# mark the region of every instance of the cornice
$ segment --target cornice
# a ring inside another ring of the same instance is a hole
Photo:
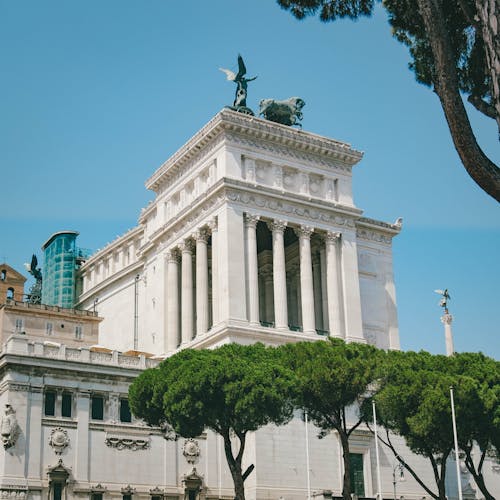
[[[81,275],[85,273],[89,268],[106,255],[111,253],[128,240],[133,239],[138,235],[142,233],[144,229],[142,226],[137,226],[130,229],[125,233],[106,245],[91,256],[82,266],[79,271]]]
[[[392,224],[368,218],[362,217],[356,221],[356,237],[359,239],[391,245],[393,237],[397,236],[401,230],[401,224]]]
[[[84,293],[80,294],[78,298],[77,307],[81,306],[88,298],[98,293],[104,288],[110,285],[109,284],[118,280],[132,273],[134,273],[142,269],[145,263],[141,260],[137,260],[137,261],[124,268],[119,271],[112,274]]]
[[[145,183],[147,189],[158,192],[160,186],[185,164],[196,156],[221,134],[233,133],[248,138],[256,139],[298,151],[320,155],[340,162],[351,167],[361,160],[363,154],[359,151],[354,150],[349,144],[265,120],[257,117],[235,112],[224,108],[163,164],[156,171]]]

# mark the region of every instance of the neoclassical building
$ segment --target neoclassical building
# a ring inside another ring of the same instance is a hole
[[[208,348],[230,342],[250,343],[258,341],[271,345],[336,336],[349,341],[366,342],[385,349],[399,349],[399,340],[392,258],[392,238],[401,231],[400,220],[393,224],[367,218],[352,200],[352,173],[362,154],[345,143],[224,109],[153,173],[145,185],[156,197],[139,215],[138,225],[89,258],[77,272],[77,310],[30,309],[37,318],[36,329],[28,328],[21,303],[5,307],[9,325],[23,325],[23,331],[3,329],[4,344],[0,356],[0,406],[6,410],[1,422],[4,449],[0,451],[0,496],[18,500],[179,500],[232,499],[234,493],[220,438],[209,432],[195,439],[174,439],[165,429],[152,429],[131,416],[126,395],[131,382],[140,372],[185,347]],[[245,483],[248,500],[298,500],[306,498],[309,477],[312,495],[327,498],[341,495],[343,473],[340,444],[334,433],[318,441],[315,430],[297,415],[286,427],[267,426],[248,437],[244,461],[256,467]],[[369,429],[359,428],[351,438],[353,478],[357,496],[374,498],[377,491],[375,445]],[[412,478],[400,479],[393,456],[381,447],[380,454],[382,497],[420,500],[427,495]],[[394,438],[405,459],[424,476],[432,478],[431,466],[408,451],[401,440]],[[58,322],[57,343],[43,336],[55,331],[39,321]],[[485,466],[489,479],[498,479],[499,469],[490,461]],[[465,472],[461,477],[468,497],[476,498]]]

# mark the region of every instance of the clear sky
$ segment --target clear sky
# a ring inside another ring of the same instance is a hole
[[[152,197],[143,184],[153,171],[233,98],[234,87],[217,68],[235,68],[238,51],[244,56],[249,76],[259,75],[249,86],[248,105],[257,111],[260,98],[300,96],[305,100],[303,129],[341,140],[366,153],[354,170],[355,202],[366,216],[393,223],[401,215],[405,225],[393,245],[401,344],[404,349],[446,352],[436,288],[449,288],[456,351],[480,351],[500,359],[500,330],[498,318],[499,285],[500,206],[477,187],[465,172],[454,149],[436,95],[417,83],[408,68],[409,52],[392,38],[383,9],[371,19],[323,24],[313,18],[299,23],[272,0],[224,0],[183,2],[162,0],[43,0],[0,0],[0,163],[2,183],[0,199],[0,258],[21,272],[35,251],[41,261],[40,247],[53,232],[68,229],[80,231],[79,246],[96,250],[137,223],[140,210]],[[469,110],[481,147],[499,164],[500,150],[495,123]]]

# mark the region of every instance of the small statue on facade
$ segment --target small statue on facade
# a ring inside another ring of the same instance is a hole
[[[292,97],[286,100],[264,99],[260,101],[260,108],[259,115],[262,115],[265,119],[285,125],[291,126],[296,125],[301,127],[300,121],[303,119],[302,109],[305,104],[304,100],[298,97]]]
[[[32,256],[31,263],[25,263],[24,265],[26,269],[35,279],[35,283],[31,286],[29,296],[28,302],[35,304],[41,304],[42,279],[42,275],[41,268],[37,267],[38,263],[37,257],[34,253]]]
[[[218,68],[226,74],[227,80],[235,82],[237,86],[234,103],[232,107],[228,106],[230,109],[247,114],[254,115],[253,111],[249,108],[248,108],[246,103],[248,82],[255,80],[257,76],[250,78],[245,78],[246,72],[246,68],[242,56],[238,54],[238,72],[236,75],[233,71],[222,68]]]
[[[19,434],[20,429],[15,416],[15,411],[10,404],[5,404],[5,412],[2,418],[0,426],[0,430],[2,438],[4,448],[6,449],[10,448],[15,445]]]

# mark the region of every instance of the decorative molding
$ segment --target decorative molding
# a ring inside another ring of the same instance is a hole
[[[244,220],[246,227],[253,228],[255,229],[259,220],[260,220],[260,216],[248,213],[244,213]]]
[[[300,239],[304,238],[305,239],[310,239],[310,238],[314,231],[314,227],[302,225],[299,227],[294,228],[295,233],[299,238]]]
[[[269,221],[267,224],[269,229],[274,233],[274,232],[279,233],[284,233],[285,230],[287,225],[287,222],[282,220],[274,219],[273,221]]]
[[[360,239],[377,242],[378,243],[383,243],[389,245],[392,243],[392,237],[388,235],[379,232],[366,229],[357,227],[356,232],[356,238]]]
[[[115,448],[119,450],[123,450],[125,449],[135,451],[148,449],[150,446],[150,442],[149,438],[127,436],[107,435],[105,439],[105,443],[109,448]]]
[[[122,495],[133,495],[137,492],[136,488],[131,487],[131,486],[129,483],[128,485],[122,488],[121,487],[121,491]]]
[[[64,450],[69,444],[70,440],[67,431],[60,427],[52,429],[49,440],[49,444],[54,450],[57,455],[61,455]]]
[[[4,499],[15,500],[25,500],[28,496],[28,490],[26,487],[24,490],[22,486],[7,485],[3,485],[0,489],[0,498]]]
[[[200,455],[200,449],[199,445],[197,441],[191,438],[184,440],[183,450],[183,454],[189,464],[194,464],[197,462]]]

